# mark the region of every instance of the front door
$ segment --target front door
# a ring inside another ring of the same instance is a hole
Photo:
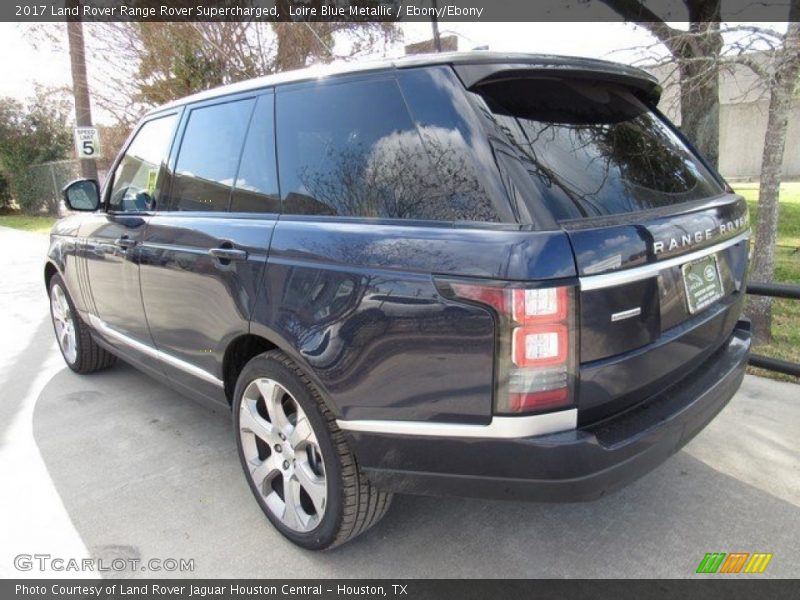
[[[136,360],[148,355],[147,347],[153,347],[144,313],[139,283],[139,270],[140,246],[150,217],[158,199],[171,141],[178,114],[170,114],[144,122],[116,166],[105,191],[105,210],[92,215],[81,227],[81,254],[85,260],[93,305],[90,310],[95,327],[115,344],[126,357]],[[145,361],[151,366],[152,357]]]

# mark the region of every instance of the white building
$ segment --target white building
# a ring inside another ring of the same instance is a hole
[[[720,160],[719,169],[724,177],[758,179],[767,124],[769,94],[762,81],[747,67],[737,65],[732,72],[724,70],[720,73]],[[783,177],[787,179],[800,178],[800,96],[795,100],[789,122],[784,159]],[[676,70],[673,65],[647,69],[658,77],[664,87],[664,93],[658,107],[676,123],[680,124],[680,108]]]

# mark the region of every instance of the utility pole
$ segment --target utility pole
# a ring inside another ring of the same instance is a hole
[[[437,0],[432,0],[433,13],[431,19],[433,39],[434,51],[438,53],[442,52],[442,49],[437,17],[436,15],[437,5]]]
[[[90,101],[86,66],[84,41],[82,24],[81,20],[69,20],[67,24],[75,109],[76,126],[81,127],[92,127],[91,106]],[[80,161],[83,178],[98,180],[97,168],[95,159],[82,157]],[[74,3],[79,5],[80,1]]]

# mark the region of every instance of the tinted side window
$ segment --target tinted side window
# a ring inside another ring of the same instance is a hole
[[[279,212],[280,208],[275,157],[274,120],[274,99],[272,94],[258,98],[248,132],[231,201],[231,212]]]
[[[251,99],[236,101],[191,110],[183,136],[176,166],[171,198],[167,210],[186,211],[227,211],[245,137],[255,101]]]
[[[449,67],[428,67],[399,71],[397,78],[430,158],[442,182],[447,200],[440,210],[451,212],[442,216],[447,220],[462,220],[488,222],[506,221],[514,223],[515,217],[507,195],[499,179],[491,148],[459,81]]]
[[[158,196],[158,191],[162,183],[166,160],[177,116],[171,115],[149,121],[142,125],[129,146],[113,174],[113,182],[108,208],[113,211],[142,211],[155,209],[155,200]]]
[[[393,79],[351,82],[330,82],[277,91],[277,128],[279,172],[285,213],[409,219],[447,219],[450,214],[440,181],[408,112],[397,84]]]

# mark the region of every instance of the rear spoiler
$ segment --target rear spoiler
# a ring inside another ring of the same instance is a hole
[[[529,63],[490,63],[453,64],[453,68],[467,89],[476,90],[486,84],[512,78],[566,77],[620,84],[632,89],[640,98],[653,106],[657,105],[662,92],[662,88],[655,77],[639,69],[604,61],[596,61],[589,59],[579,59],[569,62],[562,60],[544,61],[540,60]]]

